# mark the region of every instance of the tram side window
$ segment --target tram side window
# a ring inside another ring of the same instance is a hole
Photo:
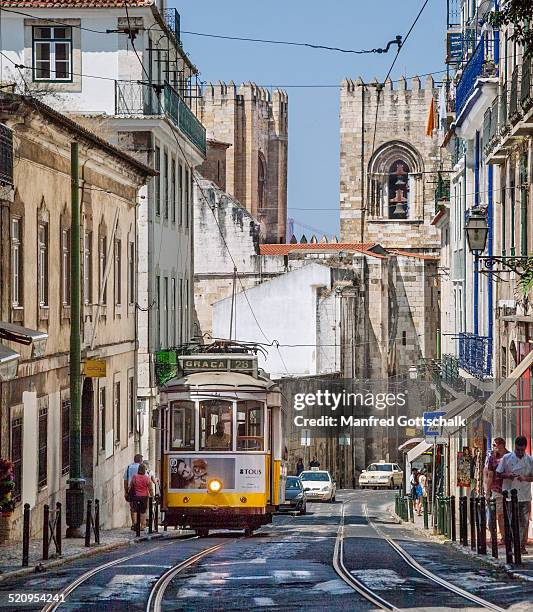
[[[263,437],[264,427],[264,412],[263,405],[255,401],[247,400],[249,401],[242,401],[237,403],[237,450],[255,450],[257,451],[264,450],[264,441]]]
[[[174,450],[194,450],[195,446],[195,407],[194,402],[171,402],[172,426],[171,448]]]
[[[217,400],[208,400],[200,403],[200,448],[203,450],[232,450],[232,402]]]

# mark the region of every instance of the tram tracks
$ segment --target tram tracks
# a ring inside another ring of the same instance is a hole
[[[431,572],[422,566],[412,557],[395,541],[382,531],[369,517],[367,504],[363,504],[363,512],[368,525],[372,528],[375,533],[391,547],[408,566],[429,581],[482,608],[499,612],[503,612],[504,609],[473,594],[466,591]],[[381,596],[373,589],[357,578],[346,568],[343,557],[345,532],[345,502],[344,500],[341,511],[341,519],[336,539],[333,558],[333,567],[342,580],[371,603],[380,609],[397,611],[399,608]]]

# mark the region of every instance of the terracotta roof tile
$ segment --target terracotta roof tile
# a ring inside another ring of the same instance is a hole
[[[264,244],[260,245],[260,255],[286,255],[292,252],[301,251],[320,251],[324,252],[347,251],[355,251],[367,253],[371,255],[376,255],[369,250],[378,245],[375,243],[312,243],[305,244],[298,243],[294,244]]]
[[[17,0],[2,0],[2,7],[21,8],[45,8],[49,9],[68,8],[123,8],[125,4],[124,0]],[[150,6],[154,4],[154,0],[128,0],[128,8]]]

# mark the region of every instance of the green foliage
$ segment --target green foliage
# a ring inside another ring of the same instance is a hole
[[[524,266],[524,270],[517,284],[518,291],[524,296],[527,296],[529,292],[533,287],[533,256],[529,256]]]
[[[523,45],[525,50],[525,55],[529,56],[533,55],[533,30],[531,27],[531,22],[533,18],[532,0],[510,0],[506,3],[501,2],[502,8],[498,11],[493,12],[489,17],[489,21],[493,27],[500,28],[505,25],[512,25],[514,30],[511,39]]]

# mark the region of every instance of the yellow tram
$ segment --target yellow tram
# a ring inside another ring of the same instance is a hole
[[[203,348],[210,351],[177,357],[177,376],[164,384],[160,389],[159,426],[161,433],[161,509],[164,513],[166,525],[195,529],[200,536],[206,536],[212,528],[243,528],[248,536],[261,525],[272,523],[272,514],[284,500],[286,468],[282,435],[282,415],[279,389],[258,366],[256,355],[240,347],[238,352],[228,352],[228,347],[222,344],[216,353],[217,345]]]

